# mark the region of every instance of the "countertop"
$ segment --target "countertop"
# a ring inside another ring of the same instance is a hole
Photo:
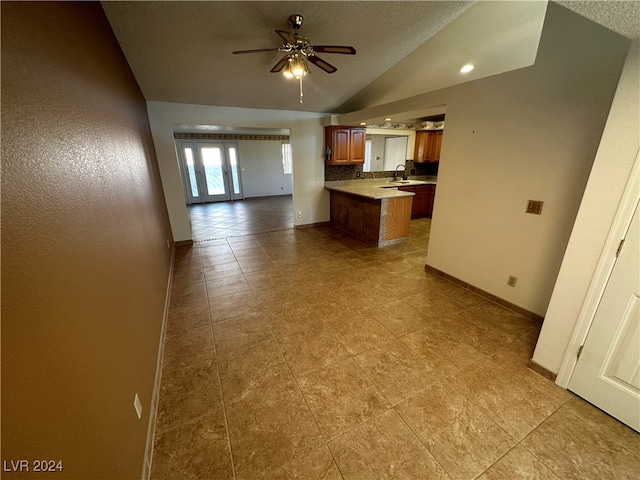
[[[419,185],[436,184],[436,177],[428,177],[395,182],[388,179],[388,177],[383,179],[349,180],[331,181],[325,182],[324,187],[329,190],[333,190],[374,199],[380,199],[413,196],[413,192],[398,190],[398,187]]]

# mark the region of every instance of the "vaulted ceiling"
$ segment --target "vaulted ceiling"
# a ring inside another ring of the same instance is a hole
[[[401,85],[407,97],[464,81],[524,66],[532,60],[530,45],[539,22],[534,13],[545,9],[531,8],[523,14],[508,13],[510,3],[541,3],[534,2],[407,1],[338,2],[238,1],[110,1],[101,3],[146,100],[197,104],[321,112],[347,111],[367,105],[367,92],[389,84]],[[287,18],[294,12],[304,16],[301,31],[315,45],[353,45],[357,51],[356,55],[321,54],[322,58],[338,68],[336,73],[328,74],[311,65],[311,73],[303,79],[304,103],[299,104],[299,82],[268,72],[283,54],[277,51],[233,56],[235,50],[279,47],[282,42],[273,30],[288,29]],[[571,1],[558,3],[630,38],[640,37],[640,1]],[[464,79],[459,76],[460,63],[470,56],[482,68]],[[529,36],[525,38],[522,32],[529,29]]]

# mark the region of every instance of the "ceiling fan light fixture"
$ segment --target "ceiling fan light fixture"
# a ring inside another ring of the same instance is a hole
[[[281,46],[276,48],[266,48],[234,51],[233,54],[240,54],[278,51],[287,53],[271,68],[270,73],[277,73],[282,72],[286,78],[294,78],[300,82],[300,103],[303,103],[303,93],[302,88],[303,78],[309,74],[309,61],[325,72],[331,74],[337,71],[336,67],[317,56],[317,52],[324,53],[353,55],[357,52],[352,46],[336,45],[318,45],[314,47],[307,37],[298,33],[303,21],[302,15],[298,14],[289,15],[288,22],[290,27],[289,31],[278,29],[274,30],[283,42]]]
[[[294,76],[291,70],[289,65],[287,65],[282,72],[285,77],[288,78],[294,78]]]
[[[305,59],[299,56],[294,56],[290,61],[290,67],[292,75],[296,78],[300,78],[307,75],[309,71],[307,63]]]
[[[308,65],[305,59],[297,55],[290,55],[287,62],[282,72],[286,78],[294,78],[298,79],[306,76],[309,72]]]

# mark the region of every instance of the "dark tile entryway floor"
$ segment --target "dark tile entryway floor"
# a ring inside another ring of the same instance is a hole
[[[265,197],[235,201],[200,204],[195,204],[188,207],[192,230],[193,238],[196,241],[276,231],[293,227],[293,208],[291,195]]]
[[[640,475],[640,435],[527,368],[540,325],[424,270],[430,225],[429,219],[413,221],[410,237],[405,243],[382,248],[369,247],[329,227],[282,230],[200,242],[176,249],[152,467],[152,479],[340,479],[577,480],[639,479]]]

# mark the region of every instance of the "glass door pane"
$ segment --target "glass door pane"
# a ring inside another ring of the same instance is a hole
[[[203,201],[201,193],[200,175],[197,161],[196,160],[196,150],[193,142],[177,141],[176,145],[181,167],[181,171],[185,188],[185,195],[188,204],[199,203]]]
[[[203,142],[198,142],[197,147],[199,162],[204,180],[203,197],[205,202],[230,200],[229,189],[227,185],[227,181],[228,169],[226,163],[224,145],[223,143]]]
[[[241,185],[241,178],[239,161],[237,153],[237,145],[232,144],[227,146],[227,158],[230,176],[229,180],[231,184],[231,195],[232,199],[242,199],[243,197]]]
[[[185,147],[183,151],[185,159],[185,161],[188,177],[188,181],[190,188],[192,198],[199,198],[199,191],[197,181],[193,151],[192,147]]]
[[[221,151],[220,147],[201,147],[202,162],[204,168],[207,192],[208,195],[219,195],[225,193],[224,174]]]

